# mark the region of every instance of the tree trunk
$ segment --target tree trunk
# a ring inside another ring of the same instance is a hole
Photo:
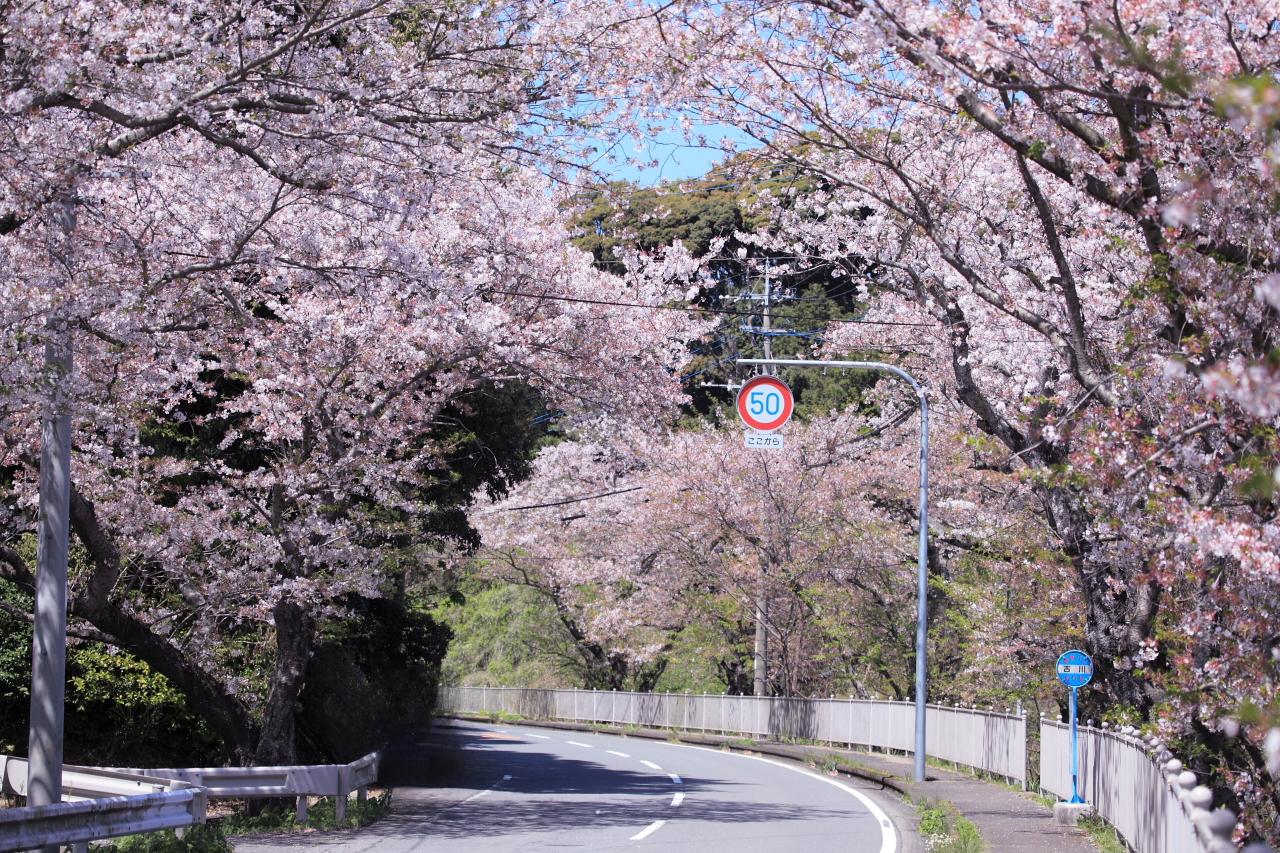
[[[243,702],[227,691],[224,684],[201,667],[168,639],[155,633],[145,620],[121,607],[112,594],[121,574],[120,555],[114,542],[100,524],[94,506],[73,488],[71,498],[71,521],[73,529],[91,559],[93,570],[83,590],[70,601],[71,611],[111,637],[115,643],[138,657],[169,680],[188,698],[193,708],[222,740],[231,757],[237,761],[247,761],[252,755],[257,733],[251,714]]]
[[[296,762],[296,720],[298,699],[304,684],[306,665],[311,653],[314,637],[313,621],[303,608],[289,598],[283,598],[273,608],[277,650],[275,663],[258,743],[252,760],[255,765],[288,765]]]

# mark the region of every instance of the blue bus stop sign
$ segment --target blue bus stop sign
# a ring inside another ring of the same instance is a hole
[[[1076,804],[1085,802],[1079,792],[1079,757],[1077,713],[1077,690],[1091,682],[1093,671],[1093,662],[1088,654],[1079,650],[1068,650],[1058,658],[1056,669],[1059,680],[1070,689],[1069,713],[1071,738],[1071,760],[1072,796],[1069,802]]]
[[[1093,672],[1093,662],[1088,654],[1079,650],[1069,650],[1061,655],[1057,662],[1057,676],[1062,683],[1071,688],[1083,687],[1091,681]]]

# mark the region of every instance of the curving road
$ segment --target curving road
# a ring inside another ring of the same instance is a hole
[[[481,851],[729,851],[736,853],[847,851],[851,853],[901,853],[901,841],[893,823],[868,792],[787,762],[653,740],[518,726],[500,726],[445,721],[387,751],[383,778],[395,787],[393,813],[370,827],[348,832],[239,840],[237,853],[270,853],[307,847],[336,852]]]

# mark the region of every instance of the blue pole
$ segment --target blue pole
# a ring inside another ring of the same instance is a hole
[[[1071,739],[1071,769],[1073,794],[1070,803],[1085,803],[1079,794],[1078,781],[1078,739],[1077,716],[1077,687],[1070,687],[1070,717]]]

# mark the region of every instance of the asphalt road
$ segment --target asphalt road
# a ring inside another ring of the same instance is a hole
[[[557,850],[612,851],[730,851],[734,853],[822,852],[903,853],[899,833],[872,792],[782,761],[645,739],[527,727],[443,722],[388,749],[383,767],[383,780],[395,786],[392,814],[361,830],[240,840],[237,853],[273,853],[300,848],[328,851],[394,853],[413,851],[532,851]]]

